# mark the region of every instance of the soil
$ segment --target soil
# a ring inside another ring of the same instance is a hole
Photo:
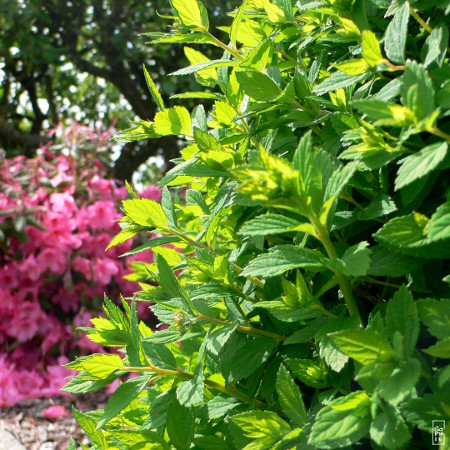
[[[5,409],[0,409],[0,426],[15,436],[27,450],[67,450],[69,443],[70,436],[78,442],[89,445],[90,441],[78,425],[72,413],[72,405],[82,412],[103,408],[106,404],[108,397],[106,392],[100,391],[95,393],[70,397],[60,397],[53,399],[40,399],[24,401],[13,407]],[[65,407],[68,413],[68,417],[51,420],[44,418],[44,412],[49,406],[61,405]]]

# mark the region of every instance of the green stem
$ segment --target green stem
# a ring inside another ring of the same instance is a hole
[[[183,370],[176,370],[164,369],[156,367],[152,363],[151,367],[138,367],[130,366],[120,369],[127,372],[142,373],[148,372],[155,373],[160,377],[164,376],[168,376],[187,379],[188,380],[194,378],[194,374],[182,371]],[[256,399],[255,399],[244,393],[239,391],[234,387],[227,387],[221,384],[205,378],[204,383],[210,388],[215,389],[234,397],[247,403],[250,403],[253,399],[257,407],[261,409],[267,409],[268,405]]]
[[[205,32],[214,40],[214,44],[219,47],[223,49],[231,54],[241,61],[244,59],[239,53],[238,51],[225,44],[218,39],[212,34],[208,31]]]
[[[361,317],[355,300],[353,294],[350,284],[341,271],[337,270],[333,273],[335,273],[337,279],[349,312],[350,316],[356,315],[361,323],[362,323]],[[315,216],[310,219],[317,232],[318,238],[322,243],[326,250],[329,258],[336,259],[339,257],[330,238],[327,230],[320,222]]]
[[[253,276],[246,277],[259,287],[262,288],[264,288],[264,282]],[[239,266],[233,262],[231,262],[231,265],[239,272],[241,272],[243,269]]]
[[[437,128],[434,128],[430,130],[431,133],[444,139],[447,141],[450,141],[450,135]]]
[[[411,15],[424,29],[430,33],[432,33],[433,30],[432,29],[418,14],[414,9],[410,8],[410,13]]]
[[[249,325],[237,325],[237,330],[244,333],[252,335],[257,334],[273,338],[278,341],[284,341],[287,337],[273,333],[253,327]],[[200,313],[194,320],[198,319],[199,320],[203,320],[220,325],[227,326],[232,326],[232,323],[211,317],[206,316]]]
[[[182,239],[189,244],[197,248],[206,249],[204,250],[212,251],[217,254],[209,247],[205,245],[195,241],[179,231],[172,228],[168,228],[168,231],[174,234]],[[250,277],[246,277],[254,283],[260,288],[264,288],[264,282],[255,277],[251,276]],[[234,268],[240,272],[243,270],[242,268],[233,262],[231,264]],[[248,300],[247,296],[239,291],[240,295],[243,295]],[[233,289],[236,290],[236,288]]]

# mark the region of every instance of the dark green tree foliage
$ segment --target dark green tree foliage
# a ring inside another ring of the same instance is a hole
[[[134,252],[153,246],[157,262],[140,267],[135,274],[142,287],[129,306],[124,300],[125,315],[106,298],[107,319],[99,319],[87,333],[93,341],[125,348],[126,355],[91,355],[68,364],[80,372],[66,387],[67,392],[86,392],[133,371],[141,376],[122,383],[103,411],[76,414],[80,425],[90,436],[96,448],[258,449],[371,448],[399,449],[431,447],[432,421],[448,420],[450,405],[450,311],[448,262],[450,254],[449,153],[449,115],[448,5],[444,2],[369,2],[357,1],[304,2],[247,0],[232,14],[226,43],[210,35],[207,11],[198,0],[171,0],[177,19],[170,33],[150,35],[154,43],[183,43],[192,65],[178,70],[177,75],[194,74],[198,81],[211,84],[213,93],[180,93],[178,98],[204,98],[204,104],[190,111],[182,106],[168,107],[149,79],[150,90],[159,110],[154,117],[120,134],[119,139],[153,139],[168,135],[183,135],[186,143],[173,169],[162,178],[163,195],[161,204],[137,197],[131,189],[123,205],[122,229],[110,246],[131,238],[139,229],[162,235]],[[156,316],[169,328],[153,332],[136,317],[136,301],[149,301]],[[202,42],[224,49],[223,57],[209,62],[194,46]],[[448,448],[448,428],[441,437],[441,448]],[[170,241],[180,251],[164,246]]]
[[[132,0],[0,0],[0,144],[9,154],[24,153],[30,156],[47,139],[45,134],[50,125],[69,118],[76,118],[79,122],[91,125],[100,120],[108,126],[114,119],[119,119],[117,126],[122,129],[130,126],[128,121],[137,117],[152,118],[157,110],[149,98],[142,67],[144,63],[157,84],[163,87],[165,98],[179,90],[186,90],[191,83],[188,79],[177,79],[166,76],[178,68],[178,64],[184,57],[182,48],[175,46],[145,46],[146,38],[137,34],[160,30],[161,19],[158,14],[172,14],[168,1],[158,0],[148,2]],[[116,176],[130,178],[134,170],[150,156],[161,154],[168,160],[178,154],[178,140],[174,137],[167,137],[160,142],[146,142],[127,145],[116,164]],[[215,20],[224,15],[238,0],[229,0],[216,5],[212,0],[208,4]]]

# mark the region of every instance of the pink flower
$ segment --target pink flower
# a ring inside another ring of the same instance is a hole
[[[151,185],[141,192],[140,196],[144,198],[146,198],[154,200],[158,202],[160,201],[162,196],[162,192],[158,187],[157,185]]]
[[[20,271],[24,277],[30,279],[28,280],[34,281],[38,280],[41,274],[41,267],[38,263],[34,255],[35,254],[31,254],[22,264],[20,267]]]
[[[110,192],[113,186],[111,180],[101,179],[98,175],[94,175],[89,181],[88,184],[91,188],[100,191],[103,193]]]
[[[91,228],[95,230],[102,229],[107,230],[111,229],[114,225],[114,221],[121,217],[112,201],[98,201],[87,208],[87,212],[89,219],[89,224]]]
[[[48,408],[44,410],[43,414],[45,419],[53,420],[60,419],[58,418],[68,417],[68,413],[64,406],[60,405],[56,405],[54,406],[48,407]]]
[[[17,388],[15,380],[16,378],[14,371],[14,366],[7,363],[6,359],[6,355],[0,357],[0,408],[7,408],[13,406],[19,402],[23,397]]]
[[[15,315],[13,317],[9,325],[5,331],[9,336],[22,342],[25,342],[33,337],[39,328],[39,323],[42,318],[42,313],[40,306],[37,302],[23,302],[19,305],[16,305]]]
[[[67,215],[76,212],[77,208],[74,198],[67,192],[62,193],[54,193],[50,195],[50,202],[53,211]]]
[[[50,248],[46,248],[37,256],[37,261],[40,266],[42,271],[49,270],[54,273],[58,274],[62,274],[66,270],[67,264],[67,257],[65,253],[62,249]]]
[[[91,268],[91,263],[89,259],[79,256],[72,261],[72,268],[76,271],[82,273],[86,279],[87,280],[89,281],[92,277]]]
[[[118,274],[119,270],[117,263],[112,260],[108,258],[98,258],[94,265],[94,281],[101,284],[106,285],[110,283],[113,276]]]
[[[18,285],[18,278],[13,265],[6,265],[2,268],[0,268],[0,286],[4,289],[13,289],[17,287]]]

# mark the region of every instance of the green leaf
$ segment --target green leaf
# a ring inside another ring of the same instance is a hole
[[[249,221],[240,229],[239,233],[243,235],[254,236],[262,236],[295,231],[296,227],[301,224],[296,220],[286,216],[275,214],[266,214],[258,216],[254,219]]]
[[[201,10],[199,4],[198,0],[171,0],[172,5],[175,9],[184,25],[189,28],[206,28],[207,30],[207,25],[204,21]]]
[[[276,388],[278,396],[278,399],[282,408],[289,418],[297,424],[301,426],[306,424],[308,421],[308,417],[305,405],[304,404],[301,392],[299,388],[295,383],[288,371],[282,363],[277,375]]]
[[[236,73],[236,77],[240,86],[247,95],[252,98],[259,101],[267,101],[273,99],[281,94],[281,89],[266,75],[262,73],[253,71],[240,71]]]
[[[151,95],[152,95],[153,99],[162,112],[165,108],[163,100],[155,84],[147,70],[145,66],[146,65],[143,65],[143,69],[146,82]]]
[[[219,100],[223,100],[223,96],[219,94],[208,92],[194,91],[196,92],[189,92],[177,94],[172,95],[170,98],[173,99],[206,99]]]
[[[447,337],[447,338],[439,341],[435,344],[431,346],[424,350],[423,351],[428,354],[435,357],[445,359],[450,359],[450,337]]]
[[[426,235],[425,226],[420,219],[416,219],[415,214],[393,218],[373,235],[376,241],[385,246],[399,252],[429,259],[439,259],[448,257],[450,254],[450,249],[448,245],[438,244],[429,244]]]
[[[402,103],[408,106],[412,109],[419,120],[432,114],[435,110],[435,95],[431,79],[427,71],[424,66],[414,61],[408,61],[402,78],[402,85],[400,91]],[[411,89],[416,89],[416,94],[413,98],[409,94]]]
[[[448,146],[447,142],[440,142],[428,146],[400,161],[401,166],[397,173],[397,177],[395,181],[395,190],[399,190],[415,181],[424,177],[434,170],[438,168],[439,164],[445,160],[448,150]]]
[[[269,312],[272,316],[279,320],[283,322],[300,322],[311,319],[315,318],[323,314],[323,312],[313,307],[309,309],[302,307],[295,307],[287,305],[284,301],[273,300],[269,301],[261,301],[256,305],[257,309],[262,308]]]
[[[190,380],[184,381],[179,385],[176,392],[177,398],[181,405],[187,407],[193,406],[198,404],[203,401],[204,382],[204,376],[202,366],[198,365],[195,371],[194,377]]]
[[[421,365],[417,359],[408,359],[405,364],[400,367],[394,369],[388,377],[381,380],[379,384],[379,394],[389,403],[395,406],[402,402],[406,397],[415,393],[413,390],[420,378],[422,370]]]
[[[348,87],[353,86],[367,79],[371,74],[368,72],[358,75],[349,75],[341,71],[337,71],[327,78],[320,84],[315,86],[313,90],[314,93],[320,96],[330,91],[335,91],[339,89]]]
[[[306,435],[301,428],[294,428],[273,446],[271,450],[289,450],[301,446],[302,444],[305,445],[306,441]]]
[[[441,205],[431,217],[427,227],[427,232],[428,242],[434,242],[450,238],[450,200],[448,200],[442,205]]]
[[[274,351],[277,343],[274,339],[262,337],[263,338],[253,338],[248,341],[240,348],[236,352],[233,359],[227,368],[227,374],[226,378],[228,384],[233,384],[242,379],[247,377],[260,368],[261,368]],[[241,363],[245,360],[245,364]]]
[[[209,333],[206,343],[206,347],[209,352],[215,356],[218,356],[222,349],[228,341],[231,336],[235,331],[238,324],[238,322],[234,321],[232,326],[223,327],[215,330],[211,333]]]
[[[92,376],[86,371],[82,371],[76,376],[71,378],[65,385],[61,390],[65,392],[76,394],[83,394],[91,392],[95,392],[113,382],[122,373],[115,374],[107,378],[99,380],[92,380]]]
[[[166,369],[171,369],[173,370],[177,368],[177,364],[174,356],[170,350],[163,344],[154,343],[150,341],[142,340],[142,347],[144,352],[153,364],[159,368]]]
[[[387,215],[397,210],[395,203],[389,195],[382,194],[371,201],[368,206],[363,209],[359,211],[357,216],[359,220],[371,220],[378,217],[382,216]]]
[[[90,374],[94,379],[102,380],[107,378],[115,372],[124,368],[123,362],[120,356],[115,354],[94,354],[85,357],[77,358],[76,360],[65,365],[65,367],[75,370],[83,370]]]
[[[159,275],[159,280],[160,284],[169,295],[173,298],[183,298],[184,294],[181,286],[179,282],[172,269],[162,255],[158,255],[157,262],[158,269]]]
[[[119,386],[109,399],[104,411],[104,413],[97,425],[97,429],[102,427],[131,403],[144,389],[147,385],[152,375],[143,375],[126,381]]]
[[[264,40],[263,42],[247,53],[244,60],[240,63],[240,67],[246,67],[257,70],[263,72],[269,62],[269,58],[272,53],[271,40]]]
[[[380,276],[399,277],[404,275],[421,266],[424,262],[424,260],[401,254],[393,251],[381,246],[376,246],[371,248],[372,251],[371,264],[368,271],[368,275]]]
[[[238,400],[232,397],[225,397],[221,395],[217,395],[206,403],[207,404],[203,405],[199,411],[200,412],[200,416],[210,420],[226,417],[227,413],[233,410],[237,407],[241,405]]]
[[[168,186],[164,186],[161,201],[161,206],[164,212],[167,219],[167,225],[172,228],[177,228],[177,219],[174,206],[171,195],[167,187]]]
[[[371,400],[364,391],[356,391],[346,396],[333,400],[330,404],[319,411],[312,426],[309,443],[317,448],[336,448],[349,446],[357,442],[365,436],[369,431],[371,422],[370,409]]]
[[[289,425],[274,412],[266,411],[251,411],[232,416],[231,420],[239,429],[243,436],[251,440],[251,444],[247,445],[245,448],[249,450],[254,450],[258,449],[263,450],[269,449],[291,431]]]
[[[444,339],[450,337],[450,329],[449,325],[450,321],[450,299],[435,300],[429,298],[420,300],[416,303],[419,310],[420,318],[431,334],[439,339]]]
[[[369,66],[374,67],[383,62],[383,58],[378,40],[376,36],[372,31],[368,30],[364,30],[362,33],[362,48],[363,56],[369,65]]]
[[[244,0],[241,4],[237,13],[232,23],[230,30],[230,40],[234,47],[237,48],[236,42],[238,34],[238,30],[244,15],[246,6],[247,6],[248,0]]]
[[[159,246],[172,243],[179,242],[181,238],[175,237],[171,237],[159,237],[153,238],[149,241],[142,245],[137,247],[132,250],[119,256],[124,257],[140,253],[149,249]]]
[[[405,62],[405,53],[409,15],[409,5],[406,1],[401,8],[396,13],[386,29],[384,44],[385,51],[388,58],[394,63],[401,64]]]
[[[175,107],[166,109],[157,113],[154,120],[155,131],[161,136],[174,135],[179,135],[192,136],[192,124],[190,115],[187,109],[181,106],[175,106]]]
[[[378,415],[373,421],[370,427],[370,437],[379,446],[388,450],[395,450],[403,447],[411,439],[411,434],[408,427],[398,410],[386,404],[385,410]]]
[[[139,357],[140,349],[140,334],[138,322],[136,302],[136,298],[133,298],[131,308],[129,314],[130,329],[131,335],[131,340],[129,344],[126,348],[129,361],[129,364],[133,366],[141,366],[140,355]]]
[[[338,318],[327,321],[316,334],[316,340],[319,344],[319,355],[331,369],[338,373],[342,371],[350,358],[344,353],[338,350],[335,345],[333,345],[331,338],[332,333],[338,331],[351,328],[359,328],[360,324],[356,315],[350,317]]]
[[[131,225],[130,225],[120,231],[111,241],[108,245],[106,249],[106,251],[111,248],[116,246],[129,240],[133,238],[141,229],[139,226]]]
[[[264,253],[259,255],[247,265],[241,273],[242,276],[263,276],[267,278],[280,275],[286,271],[297,268],[303,268],[312,271],[322,271],[325,267],[325,258],[319,251],[311,250],[291,245],[279,245],[269,249],[269,253]]]
[[[336,332],[330,335],[330,338],[332,342],[340,351],[364,365],[376,360],[383,361],[389,361],[395,358],[395,352],[387,341],[377,334],[373,332],[353,329]]]
[[[442,22],[435,26],[425,42],[424,46],[424,50],[426,54],[424,62],[424,66],[427,67],[435,61],[441,67],[444,61],[449,41],[449,33],[448,26]]]
[[[197,74],[203,71],[205,78],[213,78],[206,75],[210,72],[205,69],[212,69],[221,67],[225,67],[236,66],[236,62],[232,60],[219,59],[217,60],[212,60],[202,61],[198,63],[192,65],[176,71],[169,74],[171,76],[182,76],[192,74]]]
[[[289,368],[295,376],[298,379],[308,386],[320,389],[329,386],[330,382],[328,370],[323,362],[319,362],[309,359],[288,359],[286,362]]]
[[[406,403],[401,406],[402,414],[407,420],[409,422],[417,425],[420,430],[430,433],[433,420],[448,420],[448,411],[450,407],[450,396],[448,392],[439,392],[431,394],[425,394],[419,398],[415,398]]]
[[[336,170],[334,171],[327,184],[325,193],[324,198],[324,202],[333,196],[338,197],[342,190],[347,184],[355,173],[358,164],[350,163],[343,166],[341,166]]]
[[[133,189],[131,185],[129,184],[127,180],[125,180],[125,184],[126,190],[128,194],[130,197],[135,199],[139,198],[139,197]]]
[[[138,199],[129,199],[122,202],[125,213],[135,224],[143,226],[161,228],[165,228],[167,224],[167,219],[160,204],[153,200],[143,198]]]
[[[369,244],[365,240],[347,249],[343,256],[339,259],[333,259],[329,260],[328,265],[333,271],[341,271],[344,275],[356,277],[366,275],[370,265],[371,250],[367,248]]]
[[[162,344],[174,342],[179,341],[182,336],[183,336],[181,332],[176,329],[169,328],[163,330],[157,331],[150,336],[142,339],[143,344],[145,342],[156,344]]]
[[[77,450],[76,442],[74,441],[72,437],[70,437],[68,449],[66,450]]]
[[[81,427],[94,444],[98,445],[102,449],[106,450],[108,447],[105,438],[100,430],[97,429],[97,422],[87,414],[85,414],[79,411],[72,405],[72,410],[77,421],[79,426]]]
[[[178,450],[188,450],[190,447],[194,436],[195,424],[195,419],[191,409],[183,406],[175,399],[170,405],[168,409],[166,423],[166,430],[173,446]]]
[[[419,334],[420,328],[420,323],[418,309],[411,294],[405,286],[402,286],[394,295],[393,299],[389,301],[386,311],[386,325],[392,337],[397,331],[403,336],[404,356],[408,357],[411,356],[415,348]]]

